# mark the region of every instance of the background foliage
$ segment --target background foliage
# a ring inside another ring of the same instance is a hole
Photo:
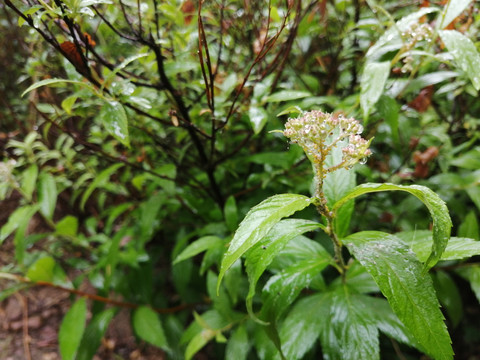
[[[288,115],[276,116],[296,105],[304,110],[320,108],[362,120],[366,138],[374,137],[370,162],[357,168],[357,182],[388,182],[405,185],[420,184],[432,188],[447,202],[454,225],[452,235],[479,241],[480,179],[478,51],[479,17],[476,1],[226,1],[160,1],[56,0],[51,2],[6,0],[1,5],[2,46],[1,71],[0,199],[17,199],[18,205],[1,224],[0,241],[14,244],[14,261],[2,268],[2,276],[10,281],[1,298],[37,283],[70,291],[87,282],[95,288],[99,301],[78,292],[59,332],[60,352],[64,359],[89,359],[95,354],[110,320],[120,307],[132,307],[131,322],[138,338],[164,350],[169,358],[192,358],[198,351],[212,358],[273,358],[276,353],[268,329],[249,318],[245,300],[250,294],[246,271],[238,261],[225,274],[219,296],[215,293],[221,259],[239,223],[249,209],[272,194],[291,192],[310,195],[311,169],[301,150],[270,130],[281,129]],[[458,358],[478,354],[480,275],[475,242],[463,261],[443,260],[431,272]],[[297,294],[287,300],[277,319],[282,340],[297,339],[289,348],[288,358],[317,358],[331,352],[302,319],[313,317],[312,325],[322,321],[322,312],[312,310],[314,302],[342,302],[342,298],[319,291],[337,280],[331,268],[320,262],[312,273],[313,281],[300,283]],[[427,210],[416,198],[389,192],[358,198],[343,234],[371,229],[403,234],[404,239],[421,245],[431,221]],[[272,284],[284,270],[296,275],[295,265],[314,251],[320,259],[333,249],[319,231],[292,240],[260,278],[250,304],[256,312],[269,298],[266,284]],[[367,318],[387,305],[380,296],[375,308],[365,302],[364,293],[379,293],[371,278],[360,268],[353,281],[361,288],[354,302],[361,304],[349,316]],[[418,358],[420,352],[399,342],[393,330],[383,329],[379,342],[382,358]],[[312,209],[304,209],[298,217],[320,220]],[[32,232],[30,219],[40,220],[42,227]]]

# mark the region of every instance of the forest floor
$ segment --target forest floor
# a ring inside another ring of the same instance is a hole
[[[67,292],[55,288],[38,286],[29,288],[15,293],[0,302],[0,360],[61,360],[58,344],[58,332],[64,315],[70,307],[75,299]],[[110,324],[94,360],[161,360],[166,358],[161,350],[137,340],[132,330],[129,310],[120,310]],[[0,269],[14,261],[14,247],[11,239],[7,239],[0,247]],[[5,201],[0,201],[0,228],[6,221],[10,213],[15,210],[18,202],[13,198]],[[12,285],[11,281],[0,279],[0,293]],[[86,283],[82,285],[81,290],[93,294],[93,287]]]

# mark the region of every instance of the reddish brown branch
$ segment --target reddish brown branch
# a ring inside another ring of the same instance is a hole
[[[94,294],[89,293],[75,289],[65,287],[48,282],[42,281],[30,283],[35,286],[44,286],[57,289],[63,291],[83,297],[87,298],[91,300],[100,302],[123,308],[135,309],[142,305],[112,299]],[[187,309],[192,308],[202,304],[184,304],[169,308],[151,308],[156,312],[162,314],[168,314],[178,312]]]

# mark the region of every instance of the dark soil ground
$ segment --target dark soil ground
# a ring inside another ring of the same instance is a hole
[[[0,360],[61,360],[58,345],[58,332],[64,315],[68,310],[75,299],[67,292],[55,288],[38,286],[26,289],[13,294],[0,302]],[[122,309],[111,322],[94,360],[160,360],[165,359],[164,353],[159,349],[137,341],[133,333],[130,320],[130,312]],[[14,261],[14,248],[11,240],[7,239],[0,247],[0,269]],[[4,201],[0,201],[0,228],[4,225],[9,215],[18,205],[18,200],[13,197]],[[14,285],[14,282],[0,278],[0,292]],[[94,290],[87,282],[79,289],[87,293],[94,294]],[[30,227],[38,226],[33,218]],[[32,232],[39,229],[31,229]],[[89,306],[93,305],[89,300]]]

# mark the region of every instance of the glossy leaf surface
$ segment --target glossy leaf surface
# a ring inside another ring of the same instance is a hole
[[[454,358],[451,343],[444,321],[430,276],[422,271],[422,265],[408,246],[397,237],[382,232],[368,231],[351,235],[344,239],[344,244],[362,264],[372,276],[387,299],[394,312],[414,336],[417,341],[427,354],[438,360]]]

